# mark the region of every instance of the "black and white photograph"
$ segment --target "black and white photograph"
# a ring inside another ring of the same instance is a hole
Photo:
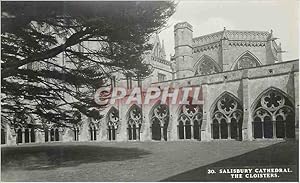
[[[67,1],[1,1],[1,182],[299,182],[299,14],[300,0],[197,0],[133,1]]]

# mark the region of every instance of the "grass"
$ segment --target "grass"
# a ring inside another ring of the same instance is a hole
[[[200,142],[185,141],[181,142],[113,142],[111,143],[95,142],[60,143],[46,144],[22,145],[15,147],[1,147],[1,177],[2,181],[120,181],[204,181],[211,180],[218,181],[217,177],[210,180],[206,173],[208,168],[213,167],[256,166],[267,166],[272,165],[281,166],[298,165],[298,144],[294,141],[283,142],[275,141],[256,141],[252,142],[226,141]],[[294,175],[293,181],[297,175]]]

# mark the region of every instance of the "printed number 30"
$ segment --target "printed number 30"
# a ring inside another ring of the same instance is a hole
[[[208,174],[215,174],[216,173],[215,170],[211,169],[208,169]]]

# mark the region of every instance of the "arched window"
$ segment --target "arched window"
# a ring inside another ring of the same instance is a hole
[[[18,128],[17,131],[17,143],[23,143],[23,138],[22,135],[23,137],[23,132],[21,128]]]
[[[289,100],[289,99],[280,92],[274,89],[270,89],[260,98],[255,106],[255,109],[253,115],[253,122],[252,124],[253,136],[255,139],[264,138],[295,138],[295,116],[293,104]]]
[[[7,132],[6,125],[8,121],[3,117],[1,117],[1,144],[6,144],[7,138]]]
[[[96,141],[97,139],[97,129],[95,124],[91,122],[89,126],[90,136],[90,140],[92,141]]]
[[[4,127],[1,127],[1,144],[6,144],[6,131]]]
[[[232,96],[231,95],[226,93],[218,100],[214,109],[212,117],[212,127],[211,125],[212,133],[212,138],[215,139],[234,139],[241,140],[242,138],[242,121],[243,111],[241,106],[237,100]]]
[[[44,131],[45,142],[48,142],[49,140],[49,132],[48,128],[45,128]]]
[[[210,57],[206,55],[203,55],[196,66],[196,74],[194,75],[204,75],[216,73],[220,72],[220,68],[219,67],[214,60]]]
[[[252,55],[248,50],[246,53],[242,54],[243,55],[239,57],[234,68],[235,70],[238,69],[242,69],[255,67],[260,65],[258,59],[253,56],[255,55]]]
[[[46,126],[44,129],[45,138],[45,142],[60,141],[60,134],[59,127],[55,126]]]
[[[59,141],[59,129],[57,127],[55,130],[55,141]]]
[[[202,110],[200,106],[198,105],[183,105],[181,108],[178,120],[178,127],[177,125],[178,131],[178,138],[181,139],[196,139],[201,140],[201,135],[202,115]]]
[[[152,112],[151,117],[151,124],[152,140],[167,140],[167,131],[169,120],[169,111],[168,106],[163,104],[158,104],[160,105],[155,106]]]
[[[142,112],[140,108],[138,106],[134,105],[135,106],[132,106],[128,114],[128,129],[127,127],[128,133],[128,139],[131,140],[140,140],[140,134],[142,122]]]
[[[50,141],[55,141],[55,130],[52,128],[50,131]]]
[[[79,141],[79,137],[80,127],[78,125],[74,125],[73,129],[74,135],[74,141]]]
[[[35,142],[35,129],[36,128],[32,127],[30,129],[30,140],[31,142]]]
[[[113,108],[111,108],[110,112],[109,110],[107,121],[108,119],[107,126],[108,136],[108,140],[116,140],[117,128],[118,130],[119,122],[119,111],[117,109]]]

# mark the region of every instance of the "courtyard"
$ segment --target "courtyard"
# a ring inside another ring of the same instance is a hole
[[[207,177],[207,168],[221,167],[228,168],[233,167],[258,166],[292,166],[297,167],[298,163],[298,142],[294,141],[263,140],[257,141],[232,141],[221,140],[209,142],[186,141],[166,142],[81,142],[37,144],[30,144],[1,148],[1,180],[4,181],[116,181],[208,181],[218,181],[218,178]],[[298,169],[292,176],[287,176],[286,181],[296,180]]]

